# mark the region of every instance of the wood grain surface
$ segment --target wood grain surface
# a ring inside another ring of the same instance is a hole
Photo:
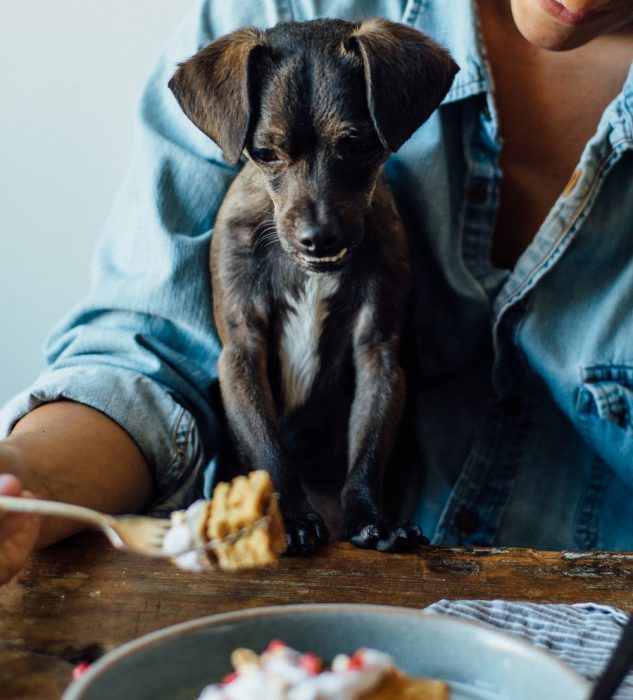
[[[594,602],[611,604],[633,612],[633,553],[611,552],[541,552],[525,549],[480,549],[427,547],[413,553],[387,555],[358,549],[346,544],[331,544],[307,558],[283,558],[275,568],[234,573],[216,572],[201,574],[181,572],[167,562],[114,551],[101,535],[92,532],[79,535],[35,555],[21,575],[0,589],[0,699],[25,698],[36,700],[57,699],[70,681],[73,667],[81,661],[92,661],[120,644],[157,629],[186,620],[230,610],[269,605],[326,602],[390,604],[420,608],[440,599],[496,598],[545,602]]]

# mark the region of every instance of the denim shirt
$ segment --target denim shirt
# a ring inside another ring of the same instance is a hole
[[[331,16],[353,19],[379,15],[417,27],[447,47],[462,68],[441,107],[388,162],[386,171],[410,237],[414,282],[413,321],[419,380],[408,387],[413,400],[419,457],[412,465],[411,514],[435,543],[570,548],[633,549],[633,70],[584,150],[573,177],[511,272],[497,269],[490,264],[491,238],[498,206],[500,181],[498,124],[492,83],[471,0],[243,0],[239,3],[202,0],[174,33],[140,99],[136,145],[130,169],[96,250],[93,287],[88,297],[57,327],[47,342],[48,369],[28,390],[8,403],[0,413],[0,432],[5,435],[20,416],[44,402],[65,398],[88,404],[116,420],[134,438],[154,471],[158,513],[183,505],[211,489],[214,453],[221,430],[211,399],[217,380],[216,363],[220,349],[212,321],[208,255],[215,213],[236,171],[224,163],[220,150],[184,117],[166,85],[176,66],[215,37],[243,25],[269,26],[279,21]]]

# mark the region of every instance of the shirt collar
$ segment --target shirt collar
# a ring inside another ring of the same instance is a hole
[[[624,84],[623,91],[623,95],[625,106],[630,114],[633,114],[633,61],[632,61],[627,77]]]
[[[454,102],[480,94],[485,94],[490,108],[494,85],[481,33],[476,0],[409,0],[409,10],[405,14],[404,20],[421,31],[428,34],[449,51],[460,68],[442,104]],[[633,138],[633,62],[619,99],[621,107],[622,126],[629,141]]]
[[[479,26],[479,19],[474,0],[423,0],[412,4],[412,9],[406,18],[414,27],[431,36],[441,45],[447,49],[460,67],[449,92],[444,100],[444,104],[460,100],[478,94],[492,92],[492,83]]]

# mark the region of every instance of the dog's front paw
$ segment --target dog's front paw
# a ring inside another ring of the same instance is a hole
[[[350,535],[349,539],[357,547],[368,549],[375,549],[382,552],[399,552],[414,548],[423,544],[429,544],[429,540],[423,535],[421,530],[417,525],[409,524],[369,523]]]
[[[314,550],[327,541],[329,537],[329,533],[321,517],[316,512],[312,511],[302,515],[290,517],[285,517],[286,539],[287,546],[284,554],[293,556],[306,554]]]

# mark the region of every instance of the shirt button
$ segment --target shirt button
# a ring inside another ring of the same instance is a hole
[[[572,193],[576,186],[582,175],[582,170],[576,169],[571,176],[565,187],[563,191],[562,196],[567,197]]]
[[[455,515],[455,523],[461,536],[464,537],[473,533],[479,527],[480,521],[479,517],[474,511],[467,509],[462,509]]]
[[[468,188],[467,195],[468,202],[471,204],[482,204],[486,202],[488,198],[488,192],[487,187],[483,184],[479,183],[475,183]]]
[[[517,394],[509,394],[503,398],[501,402],[501,408],[504,414],[510,417],[516,417],[521,414],[523,407],[523,401],[521,396]]]

